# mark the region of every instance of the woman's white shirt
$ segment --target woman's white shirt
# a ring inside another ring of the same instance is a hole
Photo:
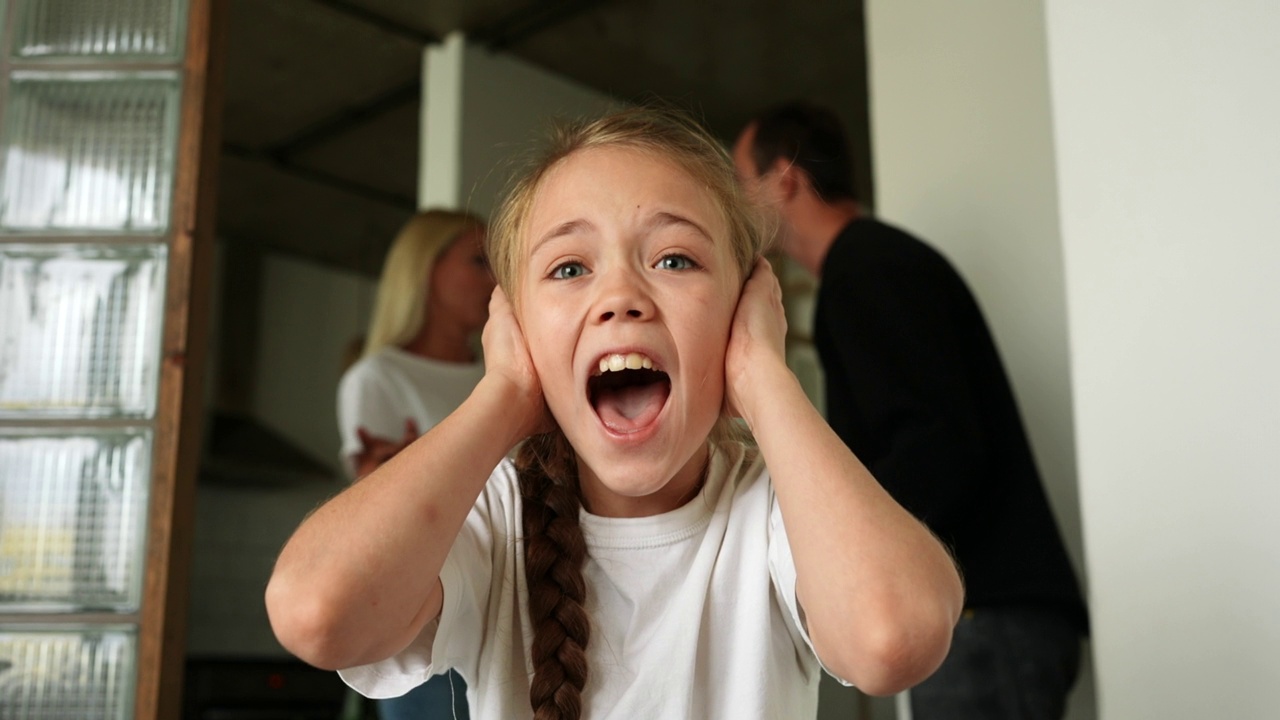
[[[406,419],[413,418],[420,432],[425,433],[458,408],[474,389],[484,375],[484,363],[452,363],[422,357],[393,346],[388,346],[360,360],[345,372],[338,386],[337,403],[338,422],[341,441],[341,460],[349,475],[354,475],[354,456],[362,449],[356,428],[363,427],[373,435],[398,442],[404,435]]]

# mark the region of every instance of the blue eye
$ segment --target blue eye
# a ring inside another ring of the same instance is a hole
[[[687,256],[679,254],[670,254],[661,258],[656,265],[657,269],[670,270],[688,270],[698,268],[697,264]]]
[[[551,273],[552,279],[572,279],[580,277],[586,274],[586,269],[582,263],[578,262],[566,262],[554,268]]]

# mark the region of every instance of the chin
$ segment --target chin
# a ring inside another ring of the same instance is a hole
[[[683,465],[678,465],[673,468],[667,467],[655,467],[642,459],[636,462],[610,463],[606,462],[601,465],[589,466],[601,485],[610,492],[620,497],[631,498],[644,498],[662,491]]]
[[[686,433],[660,433],[644,444],[621,447],[594,438],[595,442],[575,444],[584,473],[583,483],[591,483],[593,477],[596,489],[624,502],[631,500],[637,501],[632,510],[625,513],[651,514],[655,509],[646,501],[661,493],[688,465],[704,445],[707,432],[695,435],[701,439],[695,443],[684,442],[684,438],[695,436],[693,431]]]

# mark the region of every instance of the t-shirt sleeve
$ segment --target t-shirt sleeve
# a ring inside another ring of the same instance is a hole
[[[366,697],[381,698],[401,696],[434,676],[456,669],[469,682],[476,677],[480,644],[485,636],[490,592],[493,583],[495,538],[503,536],[494,529],[505,527],[503,505],[500,488],[508,480],[509,468],[504,462],[490,478],[469,514],[439,573],[445,596],[440,617],[429,623],[406,648],[390,658],[371,664],[340,670],[339,675],[351,687]]]
[[[807,625],[802,608],[799,604],[796,591],[796,569],[780,507],[775,493],[770,489],[770,498],[768,552],[769,569],[775,592],[782,601],[790,617],[794,639],[816,657],[825,672],[843,685],[853,687],[852,683],[836,675],[822,663],[821,657],[817,654],[807,630]]]

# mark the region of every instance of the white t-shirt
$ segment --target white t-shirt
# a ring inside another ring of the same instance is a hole
[[[582,512],[581,523],[589,552],[583,569],[588,589],[586,608],[593,627],[587,650],[589,673],[583,699],[584,718],[716,718],[731,719],[816,717],[820,665],[800,621],[795,594],[795,567],[772,484],[757,451],[735,443],[713,449],[707,482],[697,498],[672,512],[645,518],[605,518]],[[471,716],[480,720],[530,718],[529,686],[532,671],[521,521],[521,500],[513,464],[507,459],[492,473],[440,571],[445,598],[440,619],[430,624],[408,648],[385,661],[340,671],[347,684],[371,698],[400,696],[432,675],[455,669],[466,679]]]
[[[390,345],[357,362],[343,375],[338,388],[337,409],[342,461],[349,474],[354,475],[354,457],[361,449],[356,427],[363,427],[373,435],[397,441],[403,437],[406,419],[412,418],[424,434],[461,405],[484,375],[484,363],[453,363],[424,358]]]

